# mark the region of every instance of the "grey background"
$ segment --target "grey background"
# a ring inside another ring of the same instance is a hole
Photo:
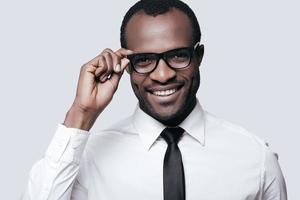
[[[1,91],[0,106],[1,133],[0,148],[1,167],[0,174],[1,199],[17,199],[25,188],[29,171],[34,162],[42,157],[55,131],[57,124],[62,122],[74,98],[80,66],[94,57],[107,46],[115,50],[119,47],[119,29],[123,15],[134,1],[64,1],[12,0],[10,1],[0,1],[0,70]],[[299,40],[300,31],[299,24],[299,1],[287,0],[251,0],[246,1],[234,0],[221,1],[207,0],[187,1],[198,17],[203,33],[202,43],[205,44],[206,50],[201,70],[202,81],[198,94],[200,101],[204,108],[218,116],[241,125],[267,141],[275,152],[279,153],[279,160],[287,182],[289,199],[296,199],[300,197],[300,192],[298,184],[300,164],[299,159],[299,119],[300,103],[299,86]],[[122,118],[131,114],[137,102],[129,84],[128,74],[125,74],[121,81],[119,90],[109,106],[97,121],[91,132],[102,129]]]

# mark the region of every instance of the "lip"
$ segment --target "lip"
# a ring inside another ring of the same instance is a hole
[[[176,90],[175,94],[178,90],[180,90],[183,85],[184,84],[175,83],[177,84],[170,84],[163,86],[162,85],[158,86],[150,87],[146,89],[146,90],[152,94],[156,91],[163,91],[175,89]]]
[[[148,97],[150,102],[151,102],[157,105],[164,106],[168,106],[173,104],[177,101],[179,97],[182,93],[182,91],[181,89],[183,88],[184,84],[168,84],[170,85],[163,86],[159,86],[148,88],[148,91],[147,91],[149,95]],[[177,90],[173,93],[168,95],[162,95],[162,96],[154,94],[154,91],[162,91],[171,90],[173,89]]]

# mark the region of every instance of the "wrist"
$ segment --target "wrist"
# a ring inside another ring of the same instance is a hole
[[[67,127],[70,128],[75,128],[88,131],[91,129],[99,114],[99,113],[90,112],[81,109],[76,106],[71,106],[71,107],[67,113],[63,124]]]

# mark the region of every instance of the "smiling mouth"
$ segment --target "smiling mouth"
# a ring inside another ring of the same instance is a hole
[[[170,89],[168,90],[158,91],[154,91],[151,93],[157,96],[169,96],[176,92],[178,90],[176,89]]]
[[[178,91],[182,86],[181,84],[180,86],[176,86],[170,87],[163,89],[165,88],[154,88],[148,91],[152,94],[156,96],[163,97],[165,97],[170,96]]]

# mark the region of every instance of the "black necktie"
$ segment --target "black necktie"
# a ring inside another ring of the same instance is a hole
[[[165,140],[168,144],[164,159],[163,174],[164,196],[164,200],[185,200],[185,182],[183,165],[182,160],[181,153],[177,145],[177,144],[181,137],[184,131],[185,130],[179,127],[174,128],[166,128],[162,131],[161,135]]]

